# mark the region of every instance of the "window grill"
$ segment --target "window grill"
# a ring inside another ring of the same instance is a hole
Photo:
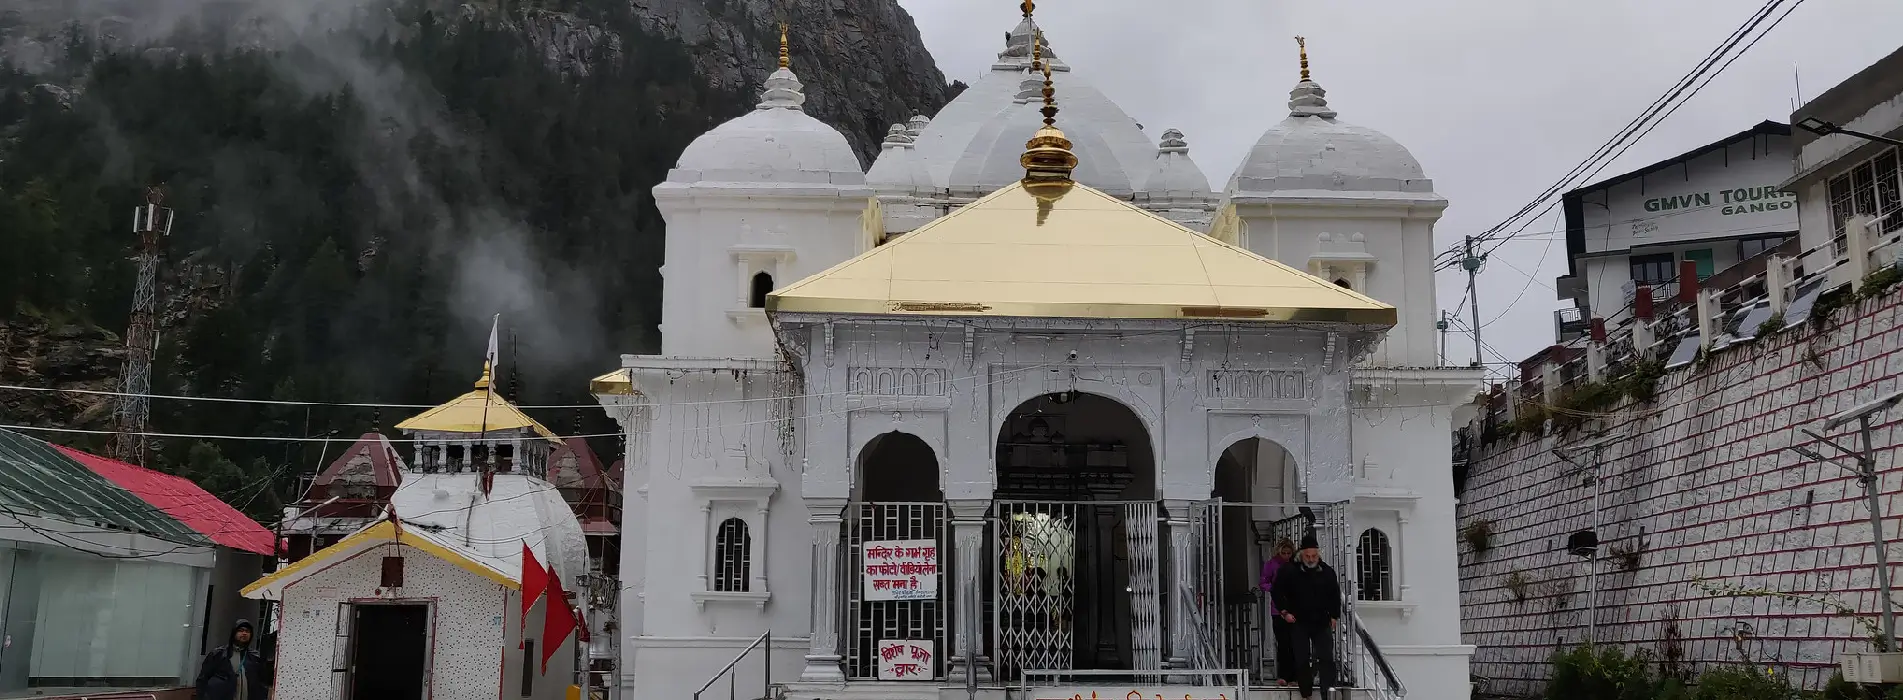
[[[1870,215],[1879,219],[1879,233],[1888,233],[1903,228],[1903,192],[1899,192],[1899,180],[1903,178],[1897,149],[1891,149],[1851,168],[1843,174],[1829,180],[1827,184],[1827,194],[1834,228],[1833,253],[1842,256],[1847,250],[1845,227],[1848,220],[1856,215]]]
[[[1392,552],[1388,536],[1377,529],[1369,528],[1360,534],[1357,558],[1359,576],[1358,599],[1366,601],[1387,601],[1393,599],[1392,570]]]
[[[738,517],[725,519],[720,523],[715,543],[714,551],[716,564],[711,590],[723,592],[745,592],[749,590],[750,559],[751,540],[746,522]]]

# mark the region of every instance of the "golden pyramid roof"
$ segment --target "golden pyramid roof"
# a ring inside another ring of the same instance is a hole
[[[1335,322],[1393,326],[1397,319],[1394,307],[1187,228],[1081,184],[1029,189],[1021,182],[1002,189],[895,240],[768,295],[767,310],[785,312],[968,316]]]
[[[476,389],[397,424],[398,430],[479,434],[484,432],[528,428],[540,436],[556,441],[560,439],[557,435],[530,417],[490,388],[490,372],[486,366],[483,375],[476,384]]]

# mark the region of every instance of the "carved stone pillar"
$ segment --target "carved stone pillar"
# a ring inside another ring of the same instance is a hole
[[[977,679],[983,684],[993,681],[990,660],[982,653],[987,621],[983,619],[983,583],[990,570],[985,556],[987,528],[986,515],[990,505],[988,500],[957,499],[947,502],[952,517],[953,539],[956,560],[954,572],[955,578],[950,605],[953,612],[951,623],[952,654],[947,669],[947,681],[955,685],[963,682],[974,658]]]
[[[1164,578],[1167,598],[1170,602],[1166,616],[1169,655],[1166,666],[1172,668],[1194,668],[1194,631],[1192,627],[1194,601],[1185,594],[1189,587],[1185,582],[1195,575],[1188,501],[1171,499],[1164,502],[1169,556],[1169,566]]]
[[[801,682],[845,682],[839,641],[840,606],[845,590],[842,586],[840,556],[840,539],[843,528],[842,515],[847,499],[815,498],[809,497],[805,501],[809,514],[813,562],[812,613],[809,649],[800,678]]]

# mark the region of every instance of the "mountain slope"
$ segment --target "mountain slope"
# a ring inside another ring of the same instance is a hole
[[[361,403],[429,404],[454,396],[475,379],[490,319],[502,314],[505,391],[528,403],[586,403],[585,378],[615,364],[618,353],[655,350],[663,224],[648,193],[691,138],[749,109],[777,53],[777,20],[790,21],[795,67],[808,87],[808,111],[839,128],[868,159],[888,124],[937,110],[951,93],[893,0],[634,0],[633,4],[588,0],[554,6],[319,3],[320,13],[279,4],[28,0],[0,16],[0,206],[0,249],[22,253],[0,257],[0,384],[111,386],[131,294],[128,215],[146,185],[163,183],[178,217],[165,247],[155,393]],[[273,498],[251,493],[311,471],[324,455],[323,443],[161,440],[157,467],[188,473],[219,494],[269,513]],[[153,403],[153,430],[173,433],[318,435],[392,424],[410,409],[242,405],[159,400]],[[0,423],[108,428],[101,398],[0,392]],[[581,412],[563,410],[538,416],[567,430]],[[583,431],[613,432],[598,411],[587,411]],[[97,447],[102,438],[70,435],[67,441]]]

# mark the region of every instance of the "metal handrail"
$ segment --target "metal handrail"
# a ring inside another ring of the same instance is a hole
[[[1394,698],[1406,697],[1406,689],[1381,652],[1378,645],[1362,623],[1357,613],[1354,618],[1357,635],[1362,643],[1361,650],[1372,660],[1386,686],[1371,689],[1381,692],[1389,693]]]
[[[764,700],[772,697],[771,666],[771,645],[770,641],[771,631],[769,630],[755,639],[734,658],[697,690],[692,694],[693,700],[700,700],[702,694],[724,676],[729,678],[729,700],[737,700],[736,689],[737,676],[729,673],[756,648],[762,648],[764,661],[763,670],[763,692],[760,698]]]

